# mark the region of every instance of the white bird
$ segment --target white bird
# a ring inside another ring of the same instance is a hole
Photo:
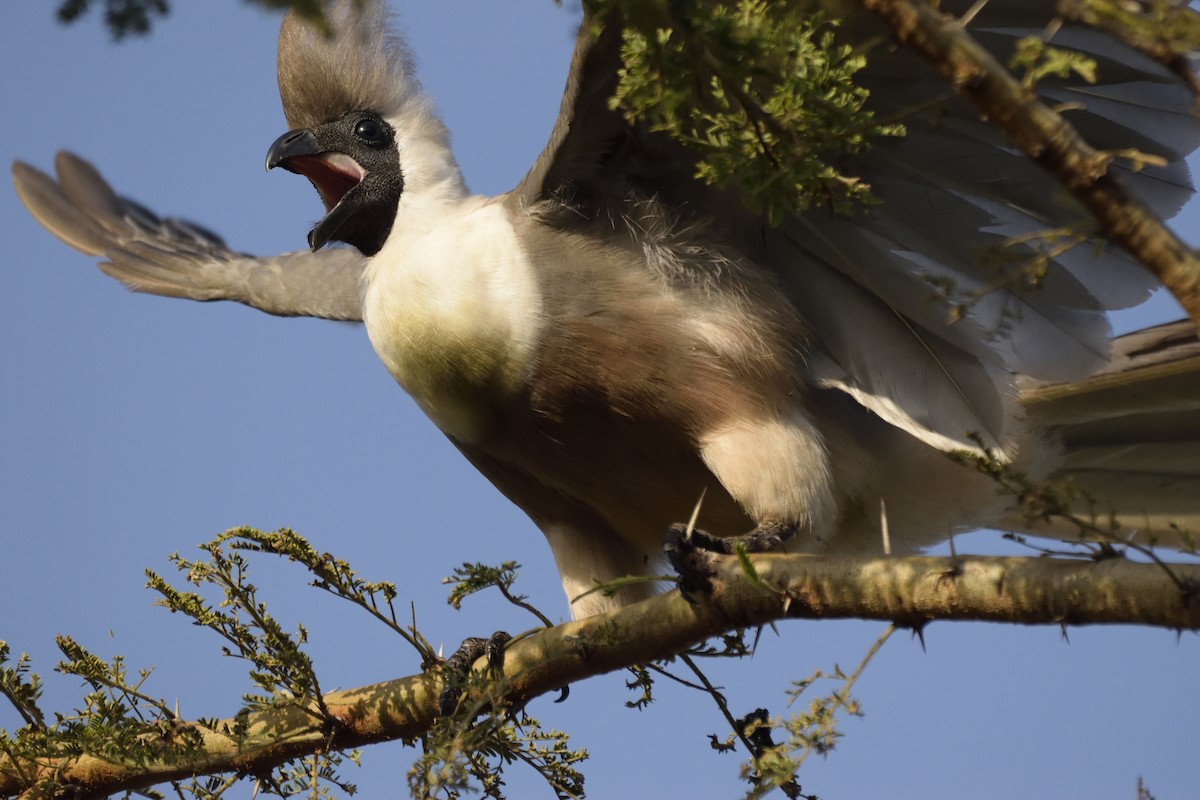
[[[274,314],[362,320],[379,358],[437,427],[546,534],[569,600],[618,577],[656,572],[667,526],[686,519],[702,495],[699,525],[719,536],[759,533],[800,551],[879,552],[882,502],[894,550],[920,548],[965,528],[1020,523],[991,480],[946,454],[987,450],[1038,476],[1071,477],[1122,512],[1125,527],[1151,537],[1200,522],[1200,345],[1184,323],[1125,339],[1110,358],[1106,310],[1137,304],[1157,284],[1135,261],[1111,246],[1075,247],[1050,259],[1038,290],[1000,282],[988,258],[1013,237],[1083,222],[1086,214],[908,52],[879,45],[859,77],[878,116],[904,118],[908,136],[880,141],[853,166],[882,202],[852,217],[815,209],[772,226],[721,191],[693,180],[694,154],[609,109],[619,63],[620,25],[581,26],[559,118],[545,150],[518,187],[496,198],[469,194],[429,97],[423,94],[380,0],[331,0],[329,38],[289,14],[280,29],[278,74],[289,130],[271,146],[267,162],[310,178],[327,211],[308,236],[311,249],[263,259],[234,252],[208,230],[158,216],[114,193],[90,164],[60,153],[56,180],[18,161],[13,176],[23,202],[45,227],[75,249],[107,259],[99,268],[136,291],[201,300],[232,299]],[[1054,41],[1097,59],[1100,79],[1090,86],[1049,81],[1041,90],[1053,103],[1073,104],[1070,119],[1097,147],[1135,147],[1162,156],[1168,164],[1122,175],[1141,199],[1165,217],[1176,212],[1192,192],[1183,158],[1200,140],[1190,95],[1166,69],[1094,31],[1067,28]],[[971,21],[972,33],[997,52],[1046,24],[1046,3],[992,0]],[[593,592],[571,606],[576,617],[597,613],[644,597],[650,589],[630,587],[611,597]],[[979,296],[964,309],[930,287],[950,284]],[[1033,259],[1035,244],[1008,251]],[[946,2],[941,9],[962,12],[969,3]]]

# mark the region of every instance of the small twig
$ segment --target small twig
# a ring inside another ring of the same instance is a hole
[[[750,756],[757,755],[756,750],[745,734],[743,727],[731,713],[724,696],[713,685],[691,658],[685,654],[680,656],[680,660],[690,668],[703,685],[703,690],[711,696],[732,730],[742,742]]]
[[[829,710],[830,717],[840,709],[843,708],[853,686],[885,643],[896,630],[896,625],[892,624],[887,627],[866,653],[853,673],[845,680],[841,689],[835,693],[833,706]],[[812,752],[813,747],[810,742],[805,748],[802,758]]]
[[[699,691],[709,691],[705,686],[693,683],[676,675],[668,670],[653,663],[648,663],[640,666],[646,669],[683,686],[687,688]]]
[[[545,627],[549,628],[554,626],[554,623],[543,613],[531,604],[512,594],[507,587],[501,584],[497,584],[497,588],[504,597],[507,600],[512,604],[525,610],[540,620]]]

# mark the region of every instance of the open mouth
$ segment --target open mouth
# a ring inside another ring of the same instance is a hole
[[[329,151],[313,155],[304,155],[290,156],[278,165],[308,178],[316,189],[328,213],[354,188],[364,179],[367,173],[354,159],[342,153]]]

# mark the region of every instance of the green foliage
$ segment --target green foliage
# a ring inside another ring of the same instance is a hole
[[[104,22],[113,38],[119,40],[128,35],[147,35],[151,29],[154,17],[165,17],[169,11],[168,3],[164,0],[104,0]],[[93,0],[62,0],[56,12],[59,20],[64,23],[72,23],[86,14],[93,6]]]
[[[567,734],[556,730],[543,730],[539,721],[522,711],[514,714],[503,701],[504,683],[495,676],[472,672],[463,677],[459,704],[454,714],[440,719],[422,741],[424,752],[407,775],[413,797],[454,799],[476,790],[495,800],[504,798],[503,768],[521,762],[536,771],[559,799],[584,797],[584,777],[576,767],[587,758],[587,750],[570,748]],[[512,591],[520,565],[510,560],[497,567],[480,563],[465,563],[442,582],[452,587],[447,602],[458,610],[466,597],[494,587],[506,601],[534,615],[545,627],[553,626],[548,617],[529,603],[527,597]]]
[[[11,773],[51,794],[56,789],[52,771],[45,768],[58,762],[86,754],[116,764],[139,766],[164,763],[179,763],[195,757],[204,747],[200,729],[184,721],[163,701],[147,694],[142,688],[152,671],[140,670],[132,680],[120,655],[107,662],[64,635],[55,640],[64,657],[54,668],[58,673],[80,677],[88,688],[79,707],[67,713],[55,713],[50,724],[38,704],[41,694],[41,679],[29,671],[29,657],[22,655],[14,667],[8,667],[9,647],[0,641],[0,691],[20,713],[27,724],[12,734],[0,729],[0,753]],[[220,732],[236,737],[239,731],[226,727]],[[161,797],[157,792],[144,791],[144,796]]]
[[[341,753],[336,751],[308,756],[285,765],[274,774],[258,781],[259,793],[274,794],[283,798],[303,795],[312,800],[331,800],[338,796],[335,790],[339,790],[347,795],[357,794],[357,787],[341,778],[338,771],[347,759],[358,767],[360,752]]]
[[[13,667],[5,666],[10,660],[10,649],[6,641],[0,640],[0,692],[11,704],[30,728],[45,728],[45,719],[38,704],[42,694],[42,684],[39,676],[30,671],[30,657],[23,652]]]
[[[736,630],[680,656],[653,663],[628,667],[632,678],[626,682],[627,688],[639,692],[639,697],[625,703],[627,708],[643,710],[653,701],[654,675],[709,695],[732,731],[723,739],[713,733],[708,734],[711,748],[718,753],[734,752],[739,741],[750,756],[740,769],[741,779],[749,786],[747,797],[761,797],[778,788],[789,798],[816,797],[803,795],[795,774],[800,762],[791,756],[792,743],[778,744],[773,741],[772,733],[777,727],[766,709],[756,709],[739,718],[732,712],[722,691],[715,686],[696,662],[701,658],[742,658],[752,655],[754,649],[745,642],[745,630]],[[686,679],[671,670],[677,661],[690,671],[695,680]]]
[[[401,626],[392,605],[397,592],[393,583],[364,581],[344,560],[316,550],[302,537],[288,529],[270,532],[238,527],[201,546],[209,559],[193,562],[174,555],[171,559],[191,584],[218,587],[223,598],[215,607],[197,594],[175,590],[151,572],[149,586],[163,596],[162,605],[218,632],[226,641],[225,654],[251,661],[251,679],[267,694],[246,696],[249,705],[307,700],[317,708],[328,725],[337,722],[325,709],[314,665],[301,648],[308,634],[300,626],[294,636],[284,631],[257,596],[257,589],[248,579],[247,553],[274,555],[302,565],[314,576],[313,586],[355,604],[409,642],[418,652],[426,669],[440,662],[430,644],[413,623]],[[503,686],[482,675],[470,674],[463,695],[489,699],[462,703],[457,714],[443,720],[423,739],[424,753],[409,773],[415,797],[456,797],[469,786],[483,791],[487,797],[502,798],[502,768],[513,763],[522,762],[537,771],[560,797],[582,796],[582,777],[574,767],[587,753],[569,749],[565,733],[543,730],[537,721],[523,714],[511,719],[500,702]],[[312,797],[326,797],[331,786],[350,793],[354,787],[338,779],[337,768],[347,756],[332,751],[297,761],[271,775],[260,787],[285,797],[301,788]],[[506,599],[549,624],[548,619],[512,590],[519,565],[508,561],[499,567],[468,563],[454,573],[459,582],[450,598],[456,607],[470,594],[494,586]],[[486,710],[486,720],[476,720]]]
[[[832,680],[840,685],[833,691],[810,699],[806,707],[778,723],[771,721],[766,711],[760,709],[739,721],[740,734],[750,750],[752,758],[742,768],[743,777],[751,786],[747,798],[759,798],[777,788],[791,798],[805,797],[815,800],[814,796],[802,794],[797,776],[806,759],[813,754],[824,756],[833,750],[842,736],[839,726],[840,715],[862,716],[861,708],[851,693],[855,683],[895,630],[894,626],[889,626],[869,649],[853,673],[847,676],[836,665],[830,674],[817,669],[809,678],[794,683],[789,695],[789,705],[795,705],[807,691],[819,681]],[[786,742],[775,743],[770,732],[777,728],[787,734]]]
[[[289,529],[266,534],[246,527],[228,531],[200,547],[208,556],[208,560],[188,560],[174,553],[169,559],[191,584],[202,589],[218,589],[222,599],[213,605],[201,592],[180,591],[151,570],[146,571],[148,587],[161,595],[158,605],[191,618],[195,624],[211,629],[223,639],[222,654],[250,662],[249,679],[262,693],[243,694],[246,710],[290,702],[309,711],[316,721],[333,729],[340,723],[327,709],[314,664],[303,648],[308,632],[299,624],[294,634],[286,631],[258,597],[258,588],[249,581],[249,562],[243,553],[254,552],[281,556],[306,565],[318,577],[312,584],[338,595],[342,591],[356,599],[395,596],[394,586],[362,582],[344,563],[327,554],[321,554]],[[334,789],[353,795],[356,787],[340,778],[339,769],[347,759],[357,765],[359,753],[330,750],[292,761],[256,777],[258,790],[284,797],[304,793],[313,799],[334,797]],[[225,780],[197,779],[186,789],[198,798],[215,798],[236,783],[237,775]],[[240,723],[245,721],[245,709],[235,719]]]
[[[255,552],[279,556],[303,566],[314,576],[311,585],[358,606],[408,642],[419,654],[423,670],[440,662],[435,649],[416,629],[415,611],[408,625],[402,625],[397,618],[394,603],[397,593],[396,584],[385,581],[373,582],[362,579],[347,562],[328,553],[319,552],[302,537],[289,529],[265,532],[245,527],[230,530],[218,537],[209,546],[228,547],[232,550],[242,552]]]
[[[1063,544],[1056,550],[1032,544],[1019,534],[1005,533],[1005,538],[1020,543],[1045,555],[1094,559],[1127,558],[1132,554],[1160,566],[1185,599],[1195,597],[1200,588],[1180,576],[1158,554],[1159,539],[1148,534],[1141,543],[1125,535],[1113,508],[1102,508],[1091,495],[1070,480],[1050,482],[1035,479],[1013,466],[1010,461],[983,447],[981,439],[975,438],[981,453],[960,452],[952,454],[953,458],[971,466],[994,481],[1001,492],[1017,500],[1025,526],[1031,529],[1056,524],[1074,531],[1074,539],[1067,534],[1055,535]],[[1171,531],[1178,540],[1174,546],[1181,555],[1200,556],[1196,533],[1175,523]]]
[[[586,750],[570,748],[567,734],[556,730],[544,730],[539,722],[522,711],[514,716],[494,709],[481,719],[472,720],[478,709],[469,709],[465,713],[440,720],[424,741],[425,753],[414,764],[407,777],[412,797],[456,799],[476,789],[485,797],[503,800],[504,796],[503,768],[516,763],[523,763],[540,775],[559,799],[584,797],[584,776],[576,768],[588,755]]]
[[[1095,83],[1097,65],[1096,60],[1077,51],[1069,51],[1049,46],[1040,36],[1030,36],[1018,40],[1014,54],[1010,60],[1010,68],[1024,70],[1022,82],[1027,88],[1031,88],[1047,77],[1067,78],[1073,73],[1079,76],[1089,83]]]
[[[294,702],[309,711],[320,724],[335,727],[338,721],[327,711],[312,660],[302,649],[308,635],[301,625],[293,634],[285,630],[267,609],[250,580],[246,552],[270,553],[305,563],[317,577],[313,584],[385,616],[376,598],[385,597],[383,607],[389,610],[395,587],[361,581],[342,561],[318,552],[290,530],[266,534],[250,529],[237,529],[201,546],[209,559],[192,561],[175,555],[170,560],[200,592],[180,591],[149,570],[147,584],[161,596],[160,605],[218,633],[225,642],[222,653],[250,662],[249,676],[260,693],[244,695],[247,707],[227,723],[214,720],[183,721],[171,707],[143,691],[151,670],[130,676],[120,655],[106,662],[67,636],[56,639],[65,658],[55,670],[82,678],[89,688],[80,707],[69,714],[54,714],[54,723],[48,726],[38,705],[42,682],[29,672],[28,658],[22,656],[14,667],[7,667],[8,647],[0,644],[0,690],[27,723],[12,736],[0,730],[0,752],[18,772],[35,764],[87,755],[128,766],[189,763],[203,753],[205,732],[228,737],[236,747],[246,742],[248,708]],[[348,760],[357,764],[358,752],[332,752],[310,755],[256,775],[257,791],[285,796],[303,793],[314,799],[354,793],[354,786],[339,777],[339,768]],[[244,776],[236,774],[225,777],[199,777],[187,783],[173,783],[176,793],[207,800],[219,797]],[[202,592],[216,587],[221,600],[211,603]],[[19,776],[31,784],[39,775],[32,773]]]
[[[669,133],[699,153],[696,176],[711,184],[737,187],[749,207],[762,210],[774,221],[787,212],[822,204],[845,214],[870,198],[869,186],[838,166],[846,157],[861,153],[875,136],[902,134],[901,126],[880,123],[863,107],[868,93],[852,81],[866,60],[834,37],[836,22],[794,4],[747,0],[726,4],[683,1],[663,5],[610,0],[597,4],[608,12],[619,6],[626,22],[619,86],[611,103],[630,119]]]
[[[119,41],[128,36],[144,36],[150,33],[155,21],[166,17],[171,12],[167,0],[103,0],[104,11],[103,16],[104,25],[113,39]],[[294,9],[301,15],[319,25],[324,25],[323,6],[321,0],[243,0],[248,4],[268,9]],[[61,0],[55,14],[62,23],[71,24],[84,17],[93,7],[102,4],[93,0]]]
[[[751,758],[741,769],[742,779],[750,785],[746,798],[759,798],[778,789],[790,798],[802,797],[802,790],[795,776],[801,763],[791,755],[787,744],[777,744],[773,737],[774,726],[767,710],[759,708],[737,721],[734,733],[745,742],[751,753]]]
[[[752,655],[753,649],[746,641],[744,631],[735,631],[675,659],[631,667],[632,678],[625,685],[640,694],[635,700],[625,702],[628,708],[644,709],[653,699],[654,674],[709,695],[728,724],[730,732],[724,738],[714,733],[707,734],[711,748],[718,753],[737,751],[739,743],[748,755],[740,770],[741,778],[748,786],[746,798],[760,798],[778,789],[789,798],[816,798],[803,792],[798,780],[799,771],[808,756],[815,753],[824,756],[833,750],[841,735],[838,725],[842,715],[861,716],[861,709],[850,693],[854,684],[894,630],[890,626],[868,651],[853,674],[846,676],[837,666],[829,675],[819,670],[805,680],[796,682],[789,694],[789,705],[794,704],[816,681],[832,679],[841,684],[828,694],[812,699],[806,708],[783,720],[773,719],[767,709],[755,709],[739,718],[731,711],[723,694],[709,679],[696,663],[699,658],[741,658]],[[677,660],[692,672],[695,682],[675,674],[669,669]],[[775,742],[775,732],[786,733],[786,741]]]
[[[1124,40],[1144,51],[1165,60],[1200,51],[1200,14],[1187,3],[1181,3],[1176,0],[1146,0],[1132,4],[1126,0],[1059,0],[1059,11],[1067,18],[1117,33]]]
[[[123,658],[119,655],[106,662],[66,636],[57,636],[56,643],[67,660],[58,663],[56,671],[82,678],[91,689],[84,698],[84,708],[69,716],[56,715],[56,727],[79,751],[104,758],[145,763],[162,755],[164,744],[184,745],[184,750],[201,746],[199,731],[182,721],[166,703],[143,692],[142,688],[152,672],[147,669],[139,670],[136,681],[130,681]]]
[[[516,578],[520,565],[515,562],[509,561],[503,563],[498,567],[477,563],[464,562],[462,566],[455,569],[451,576],[443,579],[442,583],[453,587],[446,601],[457,610],[461,609],[462,600],[471,595],[489,588],[496,588],[507,596]],[[518,596],[521,600],[525,600],[525,596]]]
[[[653,688],[654,682],[648,667],[644,665],[633,665],[627,669],[632,677],[626,681],[626,687],[632,690],[636,690],[640,693],[636,698],[625,702],[625,706],[630,709],[641,710],[649,706],[653,701]]]
[[[442,583],[453,586],[446,601],[457,610],[461,608],[462,601],[468,596],[490,588],[496,588],[508,602],[531,613],[546,627],[552,627],[553,623],[546,615],[528,603],[528,597],[511,592],[520,566],[517,562],[507,561],[497,567],[476,563],[464,563],[449,577],[443,579]]]
[[[241,553],[221,547],[229,539],[227,534],[201,547],[209,554],[209,560],[190,561],[174,553],[169,559],[192,585],[216,587],[223,595],[219,603],[210,603],[200,593],[179,591],[152,570],[146,570],[147,586],[161,595],[158,605],[191,618],[194,623],[218,633],[227,643],[221,649],[225,655],[246,660],[251,664],[250,679],[264,694],[245,694],[242,699],[251,707],[271,705],[282,700],[310,700],[324,711],[322,693],[312,660],[302,648],[308,637],[305,628],[298,624],[295,634],[288,633],[257,597],[257,589],[248,579],[249,563]]]

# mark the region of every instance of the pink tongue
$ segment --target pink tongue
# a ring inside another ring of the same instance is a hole
[[[312,156],[296,156],[288,159],[288,166],[308,178],[317,190],[324,204],[327,212],[339,203],[343,197],[361,181],[365,174],[354,160],[340,153],[324,153]]]

